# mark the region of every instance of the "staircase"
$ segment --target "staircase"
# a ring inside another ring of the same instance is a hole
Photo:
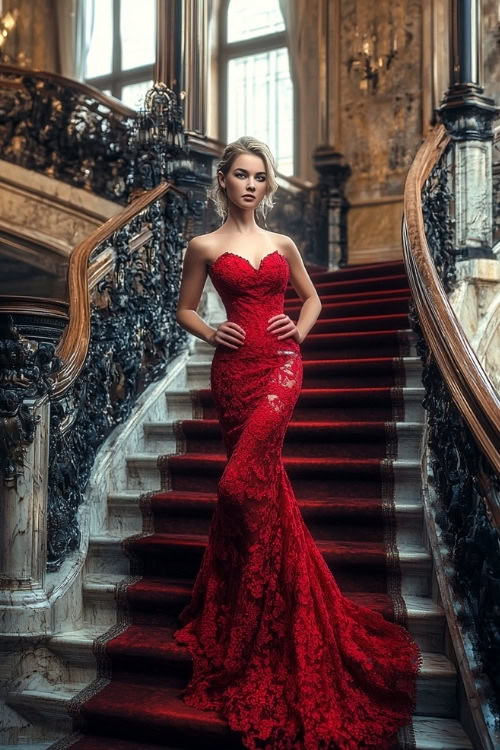
[[[285,464],[305,520],[344,594],[397,620],[399,607],[386,589],[388,570],[384,533],[388,521],[373,490],[388,478],[397,527],[396,537],[407,626],[424,653],[413,732],[418,750],[465,750],[473,747],[458,719],[457,671],[445,654],[446,624],[428,551],[420,490],[420,446],[423,418],[420,364],[407,318],[409,291],[403,262],[389,262],[310,274],[323,304],[319,320],[301,346],[304,363],[303,387],[288,429],[283,450]],[[216,486],[226,460],[208,382],[213,348],[199,340],[186,368],[186,388],[166,391],[168,421],[145,424],[142,451],[125,457],[123,489],[109,494],[107,531],[91,538],[84,574],[81,628],[51,637],[47,645],[59,657],[66,680],[48,689],[23,689],[8,696],[7,704],[32,723],[46,729],[47,740],[29,748],[140,750],[242,748],[239,738],[217,713],[198,711],[185,705],[178,695],[189,679],[191,665],[188,651],[174,642],[171,634],[178,626],[177,615],[187,602],[206,542],[209,522],[216,504]],[[70,734],[54,744],[54,739],[73,728],[68,711],[78,705],[87,723],[84,735]],[[286,292],[285,311],[296,320],[301,305],[291,285]],[[102,676],[93,684],[98,659]]]

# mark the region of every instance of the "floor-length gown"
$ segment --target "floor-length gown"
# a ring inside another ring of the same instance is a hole
[[[290,337],[278,340],[275,332],[266,330],[270,316],[282,313],[290,270],[288,261],[278,250],[264,256],[257,269],[244,256],[224,251],[208,270],[226,309],[228,320],[238,323],[246,332],[245,340],[236,351],[220,343],[215,348],[211,371],[211,385],[228,459],[218,486],[218,501],[209,529],[209,537],[191,599],[180,615],[181,628],[173,634],[178,642],[187,645],[193,659],[193,675],[182,696],[187,705],[219,711],[231,728],[240,732],[245,747],[290,750],[394,748],[396,731],[409,723],[415,706],[416,678],[421,662],[420,651],[406,629],[368,608],[356,604],[343,595],[304,522],[283,462],[282,447],[286,430],[301,388],[303,371],[300,345]]]

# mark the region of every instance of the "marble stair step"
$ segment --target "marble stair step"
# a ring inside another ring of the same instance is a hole
[[[414,716],[413,723],[416,750],[473,750],[473,746],[460,723],[454,719],[444,719],[425,716]],[[48,750],[53,742],[34,743],[36,744],[6,745],[0,744],[0,750]],[[106,737],[99,737],[88,735],[89,743],[88,750],[110,750],[110,739]],[[170,744],[166,745],[162,742],[161,746],[148,743],[143,746],[148,750],[182,750],[179,746]],[[220,750],[219,744],[208,746],[205,742],[202,750]],[[135,742],[131,740],[131,747],[136,748]],[[125,745],[122,739],[121,746],[125,750]]]
[[[363,293],[376,291],[377,292],[386,291],[389,295],[392,290],[397,292],[403,290],[409,291],[408,282],[408,278],[406,273],[394,274],[390,273],[386,275],[373,278],[369,276],[359,279],[350,279],[342,281],[318,278],[315,283],[315,287],[321,300],[324,296],[333,295],[344,295],[357,296]],[[291,284],[285,292],[285,298],[297,296],[297,293]]]
[[[420,648],[428,652],[439,653],[444,649],[445,616],[442,608],[429,597],[402,593],[408,616],[408,629],[417,642]],[[83,595],[87,624],[113,626],[116,622],[116,610],[115,591],[118,584],[132,580],[126,575],[106,572],[100,573],[87,573],[83,589]],[[191,598],[192,584],[187,581],[170,579],[157,580],[158,601],[153,597],[152,607],[156,610],[161,607],[165,608],[165,596],[168,602],[168,611],[163,613],[170,625],[178,626],[178,614]],[[373,595],[356,592],[345,592],[345,595],[362,605],[374,607],[373,602],[377,600]]]
[[[320,421],[336,418],[340,409],[342,414],[347,408],[354,419],[359,413],[370,414],[370,418],[376,419],[380,416],[386,414],[387,404],[392,402],[393,408],[398,410],[392,417],[408,422],[424,422],[424,411],[422,403],[425,393],[424,387],[361,388],[302,388],[296,403],[292,420],[300,419],[302,414],[313,413],[315,420]],[[201,394],[205,397],[204,405],[215,414],[215,405],[209,388],[205,389],[185,389],[170,390],[166,394],[168,415],[172,420],[181,419],[201,418],[204,404],[200,403]],[[206,395],[198,393],[206,390]]]
[[[79,629],[55,635],[46,640],[46,646],[63,660],[77,666],[86,666],[96,663],[92,645],[94,640],[99,637],[109,629],[106,625],[87,625]]]
[[[362,278],[372,278],[380,276],[385,276],[389,273],[401,273],[405,272],[404,259],[395,259],[381,262],[357,264],[351,266],[347,266],[333,270],[312,270],[306,263],[306,267],[312,279],[323,279],[344,280]]]
[[[72,725],[72,719],[68,712],[68,706],[71,699],[83,689],[87,683],[60,683],[55,685],[48,686],[43,689],[29,689],[21,690],[15,693],[7,693],[4,698],[6,704],[23,716],[36,726],[49,726],[52,731],[70,732]]]
[[[90,628],[109,627],[116,624],[117,618],[117,603],[115,599],[115,595],[118,584],[127,577],[122,574],[115,574],[107,572],[104,574],[86,574],[82,588],[83,612],[83,621],[86,627]]]
[[[407,286],[401,285],[390,289],[378,289],[374,288],[361,291],[353,291],[347,292],[339,290],[335,291],[323,289],[320,294],[320,300],[323,306],[336,304],[343,308],[350,304],[352,310],[355,305],[359,305],[360,309],[365,301],[381,300],[396,301],[406,300],[407,303],[411,297],[410,289]],[[284,311],[287,312],[289,308],[301,307],[301,301],[294,289],[291,287],[285,291],[284,306]]]
[[[53,745],[55,740],[49,740],[51,741],[38,742],[27,744],[23,743],[14,745],[10,744],[0,744],[0,750],[47,750]]]
[[[218,483],[227,462],[226,456],[201,453],[173,453],[167,454],[141,453],[126,456],[127,489],[140,489],[147,491],[170,489],[189,491],[199,491],[201,481],[205,492],[216,492]],[[369,490],[362,492],[362,488],[381,480],[381,459],[359,459],[348,461],[342,458],[323,458],[319,460],[311,457],[284,457],[283,463],[297,498],[345,495],[344,486],[349,483],[357,482],[356,495],[363,496],[371,494]],[[396,502],[412,502],[419,496],[421,481],[419,460],[382,458],[384,465],[393,478],[393,496]],[[165,481],[162,486],[161,473]]]
[[[357,333],[361,332],[389,330],[404,330],[410,328],[409,321],[407,313],[382,313],[373,315],[361,315],[351,316],[347,315],[318,318],[310,332],[313,333],[333,333],[352,332]]]
[[[302,356],[309,354],[310,350],[319,351],[325,348],[330,353],[338,356],[337,351],[348,351],[354,349],[360,351],[366,348],[380,348],[387,344],[400,343],[411,348],[406,356],[416,356],[416,334],[410,327],[399,328],[329,332],[311,330],[301,345]],[[200,339],[196,339],[194,353],[210,355],[215,349],[212,345]],[[224,321],[214,322],[214,326]]]
[[[304,498],[297,501],[303,517],[314,538],[342,538],[342,531],[346,524],[351,525],[355,520],[364,529],[376,524],[379,528],[380,505],[379,500],[366,498],[354,503],[349,499],[336,498],[331,500],[326,499],[319,501]],[[217,497],[216,493],[184,492],[169,491],[162,502],[161,519],[163,530],[173,533],[208,533],[208,526],[217,504]],[[139,502],[143,493],[139,490],[120,491],[108,494],[108,533],[114,536],[125,537],[142,532],[143,520]],[[395,509],[397,524],[397,544],[421,544],[423,536],[423,506],[421,498],[412,503],[395,503]]]
[[[112,653],[115,659],[114,673],[120,680],[119,673],[125,671],[133,675],[137,671],[138,665],[144,664],[144,670],[156,675],[156,669],[165,674],[166,681],[171,673],[183,683],[189,678],[191,670],[191,659],[187,647],[176,643],[173,637],[174,628],[166,627],[131,625],[131,633],[137,633],[136,645],[132,654],[128,648],[124,651],[118,646],[112,646]],[[419,677],[417,700],[417,713],[429,713],[432,708],[437,716],[453,716],[456,710],[454,696],[456,673],[455,667],[443,654],[422,652],[423,661]],[[48,647],[70,664],[94,664],[93,638],[106,631],[102,629],[85,629],[52,637],[47,643]],[[151,646],[155,641],[159,643],[157,653]]]
[[[155,564],[159,558],[163,559],[166,571],[175,569],[178,575],[191,582],[199,568],[207,542],[207,534],[164,534],[154,533],[135,540],[133,551],[149,562]],[[351,577],[355,567],[363,576],[363,585],[376,585],[371,583],[371,576],[375,575],[378,582],[378,572],[386,566],[382,543],[366,542],[361,543],[317,540],[316,544],[325,561],[330,568],[342,587],[342,581],[345,576]],[[430,595],[432,562],[428,552],[423,546],[406,544],[398,549],[403,593],[418,596],[426,596]],[[127,575],[130,569],[128,558],[123,554],[120,537],[107,535],[89,537],[89,550],[85,566],[85,573],[108,573]],[[349,571],[343,566],[343,560],[348,561]]]
[[[118,696],[123,694],[124,684],[116,680],[106,686],[106,718],[112,718],[116,708],[122,714],[121,721],[136,726],[140,737],[144,730],[140,725],[147,723],[149,731],[157,720],[162,721],[163,731],[168,730],[171,721],[181,721],[177,726],[181,730],[188,725],[184,714],[189,713],[208,725],[212,716],[217,720],[217,729],[222,741],[228,725],[216,712],[207,712],[187,707],[182,701],[180,692],[186,683],[186,674],[172,685],[167,678],[161,677],[156,683],[145,685],[139,681],[135,682],[133,674],[128,673],[126,682],[128,689],[133,684],[135,699],[133,707],[125,705],[118,700]],[[457,708],[455,693],[456,671],[454,666],[444,655],[432,654],[423,654],[422,670],[417,679],[417,698],[416,715],[456,719]],[[55,721],[60,728],[67,721],[68,730],[70,726],[69,703],[86,685],[80,684],[62,684],[46,690],[25,690],[6,696],[6,703],[30,721],[53,726]],[[144,707],[149,705],[156,706],[158,701],[150,701],[157,692],[160,686],[166,695],[160,715],[145,711]],[[98,717],[100,712],[93,704]]]
[[[389,330],[354,331],[335,333],[318,333],[310,332],[301,345],[301,354],[304,362],[324,357],[340,359],[350,359],[354,356],[359,357],[396,356],[401,353],[407,356],[416,356],[416,335],[411,329]],[[205,341],[206,348],[194,353],[195,357],[209,356],[215,351],[215,347]],[[244,349],[247,345],[243,343],[239,348]]]
[[[402,313],[390,313],[373,315],[369,315],[329,317],[318,318],[308,335],[312,334],[337,333],[355,333],[359,334],[371,331],[400,330],[404,330],[409,329],[408,314],[404,312]],[[214,348],[207,342],[201,339],[197,339],[195,343],[195,351],[200,352],[208,352]],[[224,317],[219,320],[211,320],[211,326],[216,327],[224,321]]]
[[[387,452],[389,440],[397,458],[410,459],[418,455],[422,436],[423,424],[419,422],[406,422],[362,420],[316,422],[292,417],[286,432],[282,451],[284,456],[305,455],[318,456],[352,457],[359,454],[360,457],[392,457]],[[217,419],[170,420],[144,424],[144,446],[146,451],[172,453],[184,451],[187,443],[190,452],[225,453],[221,429]]]
[[[415,737],[416,750],[473,750],[473,746],[469,738],[464,729],[458,720],[422,716],[418,716],[413,719],[413,725]]]
[[[408,314],[411,296],[408,290],[404,289],[398,293],[385,291],[368,293],[363,293],[355,298],[351,295],[322,295],[322,306],[319,316],[319,320],[333,318],[350,316],[355,317],[359,316],[389,314]],[[292,316],[299,315],[302,304],[300,299],[287,298],[284,303],[284,312]]]
[[[370,377],[374,386],[386,385],[388,377],[404,377],[404,382],[400,384],[409,387],[422,387],[421,375],[422,371],[421,358],[412,356],[399,357],[395,356],[379,357],[362,357],[350,359],[337,359],[326,356],[326,351],[323,356],[314,361],[310,360],[303,361],[304,376],[303,381],[303,387],[309,387],[312,380],[316,387],[351,387],[359,383],[366,385],[366,378]],[[209,386],[212,357],[196,359],[193,354],[186,366],[187,376],[187,387],[192,388]]]

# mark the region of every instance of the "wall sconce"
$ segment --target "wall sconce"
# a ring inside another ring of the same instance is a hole
[[[367,90],[371,86],[371,93],[376,95],[380,77],[384,72],[389,71],[398,54],[398,45],[392,17],[387,26],[389,30],[389,38],[386,50],[379,54],[380,40],[378,30],[373,23],[369,24],[370,28],[361,35],[358,23],[355,27],[353,40],[351,44],[351,52],[346,63],[347,71],[350,75],[352,70],[357,70],[361,75],[359,85],[361,90]]]

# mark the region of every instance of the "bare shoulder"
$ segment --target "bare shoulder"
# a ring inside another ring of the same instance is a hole
[[[276,248],[283,253],[290,262],[294,261],[301,260],[301,255],[294,241],[289,236],[275,232],[268,232],[268,234],[273,235]]]
[[[213,232],[192,237],[188,242],[185,253],[185,260],[198,262],[201,264],[205,263],[209,260],[212,249],[214,245],[214,240],[212,236]]]

